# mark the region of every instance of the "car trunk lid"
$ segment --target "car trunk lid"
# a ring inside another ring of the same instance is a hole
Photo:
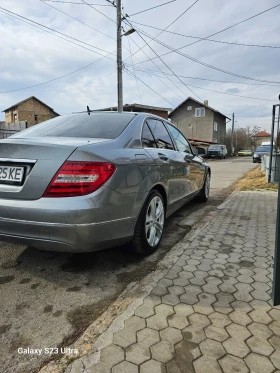
[[[103,139],[61,138],[45,138],[40,138],[8,139],[0,141],[0,172],[2,172],[2,179],[0,173],[0,198],[15,199],[33,200],[41,198],[54,175],[71,154],[79,147],[86,145],[103,142],[109,140]],[[9,179],[3,177],[7,174]]]

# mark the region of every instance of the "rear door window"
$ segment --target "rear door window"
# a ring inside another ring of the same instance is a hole
[[[88,113],[83,113],[61,116],[48,120],[16,134],[10,137],[13,138],[22,138],[45,137],[60,137],[91,138],[114,139],[118,137],[123,131],[135,116],[135,114],[125,113],[96,113],[92,112],[89,116]]]
[[[145,123],[143,128],[142,137],[142,146],[148,148],[155,148],[157,147],[156,142],[147,123]]]
[[[192,154],[191,148],[188,142],[185,138],[176,128],[171,125],[168,125],[168,127],[173,137],[178,149],[180,152],[184,152],[190,154]]]
[[[148,119],[147,122],[148,125],[151,130],[156,142],[158,148],[173,150],[174,150],[174,147],[170,136],[166,128],[163,123],[159,120],[153,119]]]

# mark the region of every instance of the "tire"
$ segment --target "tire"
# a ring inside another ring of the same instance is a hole
[[[207,202],[208,198],[209,198],[210,184],[210,174],[208,171],[206,176],[203,187],[201,190],[201,191],[197,198],[197,201],[202,203],[203,202]],[[208,183],[208,187],[207,185]]]
[[[149,195],[143,207],[138,218],[135,229],[134,236],[132,240],[132,245],[134,252],[143,255],[150,255],[154,253],[158,248],[160,244],[163,234],[165,222],[165,207],[163,198],[161,194],[156,190],[152,190]],[[147,224],[149,220],[151,226],[147,229]],[[158,217],[155,216],[158,210]],[[160,215],[159,213],[160,209],[162,211]],[[158,223],[156,229],[155,223]],[[155,212],[153,211],[155,208]]]
[[[253,158],[253,163],[257,163],[256,162]]]

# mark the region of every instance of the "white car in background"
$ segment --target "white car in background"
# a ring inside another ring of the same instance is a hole
[[[207,154],[208,158],[216,158],[225,159],[227,154],[227,149],[225,145],[215,144],[214,145],[210,145],[208,149],[208,153]]]

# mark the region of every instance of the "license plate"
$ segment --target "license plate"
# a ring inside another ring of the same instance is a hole
[[[10,166],[6,166],[0,165],[0,183],[4,183],[21,184],[23,179],[24,173],[24,167],[20,167],[14,166],[16,167]]]

